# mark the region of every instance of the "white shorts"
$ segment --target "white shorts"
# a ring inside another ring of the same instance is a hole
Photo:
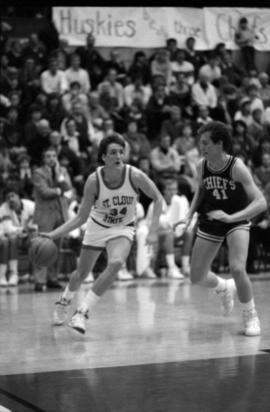
[[[117,227],[106,228],[96,223],[91,219],[89,219],[82,243],[82,247],[89,247],[99,249],[105,249],[107,242],[113,239],[120,237],[125,237],[131,242],[133,242],[135,233],[135,227],[131,225],[131,226],[118,225]]]

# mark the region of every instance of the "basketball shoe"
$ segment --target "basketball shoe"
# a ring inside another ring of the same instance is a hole
[[[181,272],[179,268],[175,265],[176,266],[169,267],[167,272],[167,276],[168,278],[177,279],[184,279],[184,275]]]
[[[79,332],[83,334],[85,333],[86,329],[86,319],[88,319],[88,311],[84,312],[79,310],[76,310],[70,321],[68,325],[69,326]]]
[[[244,334],[247,336],[256,336],[260,335],[261,332],[260,323],[257,313],[255,309],[250,309],[252,310],[244,310],[243,313],[244,330]]]
[[[56,326],[60,326],[65,322],[67,318],[68,306],[70,305],[70,301],[62,297],[54,304],[56,305],[55,308],[53,315],[53,324]]]
[[[225,290],[218,292],[216,292],[220,298],[221,300],[221,311],[224,317],[225,316],[229,316],[233,309],[234,305],[234,296],[236,289],[235,283],[234,279],[230,279],[226,280],[226,285]]]

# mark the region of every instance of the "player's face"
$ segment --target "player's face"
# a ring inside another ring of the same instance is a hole
[[[120,145],[115,143],[111,143],[107,148],[107,151],[105,155],[103,155],[103,160],[105,164],[105,166],[117,168],[121,168],[123,166],[124,162],[124,157],[125,153],[124,148]]]
[[[221,150],[222,146],[221,142],[214,143],[210,138],[210,132],[206,132],[201,135],[200,140],[200,151],[202,155],[203,156],[208,160],[215,160],[218,155],[219,157]]]

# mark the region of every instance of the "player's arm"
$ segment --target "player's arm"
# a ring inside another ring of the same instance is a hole
[[[53,239],[65,236],[65,235],[83,225],[86,221],[89,215],[92,206],[93,206],[97,192],[97,187],[96,176],[95,172],[88,177],[84,187],[84,192],[82,202],[77,215],[73,218],[69,220],[54,230],[48,233],[43,234]]]
[[[157,240],[157,230],[159,226],[159,221],[160,215],[162,211],[163,201],[163,197],[154,182],[144,173],[138,169],[132,168],[132,181],[137,190],[138,189],[144,192],[147,196],[153,200],[153,212],[151,222],[149,228],[148,243],[152,243]]]
[[[267,209],[267,203],[265,198],[262,193],[258,187],[255,183],[253,178],[249,170],[241,159],[237,159],[232,172],[233,181],[234,180],[241,183],[247,195],[249,202],[248,206],[242,210],[235,213],[229,215],[222,211],[216,211],[210,212],[210,214],[215,213],[215,216],[211,215],[212,218],[223,221],[227,223],[233,223],[238,222],[244,220],[249,220],[253,218]],[[219,212],[220,216],[217,215]]]

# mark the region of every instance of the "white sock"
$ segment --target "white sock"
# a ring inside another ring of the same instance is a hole
[[[170,268],[175,266],[175,258],[174,254],[166,254],[166,261],[168,268]]]
[[[246,311],[255,310],[255,305],[254,298],[252,298],[249,302],[243,303],[241,303],[241,305],[243,309],[243,311]]]
[[[217,292],[221,292],[225,290],[226,288],[226,280],[218,276],[217,275],[217,279],[218,283],[215,289],[216,291]]]
[[[93,307],[97,304],[101,297],[96,294],[90,289],[84,298],[82,302],[78,308],[78,310],[84,312],[91,311]]]
[[[189,255],[183,255],[181,259],[183,269],[184,268],[186,268],[190,266],[190,259]]]
[[[71,301],[73,298],[75,294],[75,291],[70,291],[69,288],[69,284],[68,284],[65,289],[62,295],[62,298],[66,299],[67,301]]]

